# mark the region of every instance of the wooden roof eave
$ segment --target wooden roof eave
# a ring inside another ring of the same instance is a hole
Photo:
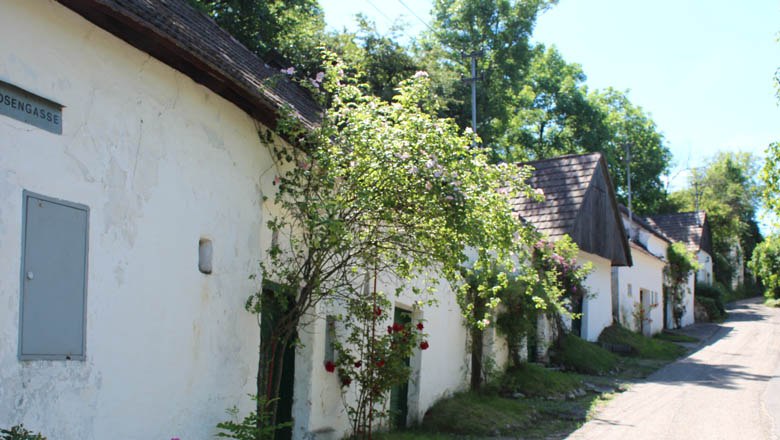
[[[57,0],[62,4],[97,26],[186,75],[196,82],[203,85],[241,109],[256,120],[272,129],[276,128],[280,108],[293,106],[282,97],[261,86],[254,90],[247,84],[243,84],[223,70],[179,44],[153,27],[147,25],[141,18],[121,13],[107,5],[93,0]],[[295,114],[307,129],[314,129],[319,121],[304,117],[300,112],[293,110]]]

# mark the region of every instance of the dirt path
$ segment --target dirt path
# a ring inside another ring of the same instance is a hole
[[[730,311],[730,317],[724,324],[697,326],[690,331],[711,335],[695,353],[663,368],[612,401],[599,412],[596,417],[569,437],[575,439],[665,440],[670,439],[780,439],[780,309],[768,309],[753,299],[738,302]]]

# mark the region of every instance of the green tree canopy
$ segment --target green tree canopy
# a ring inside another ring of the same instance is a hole
[[[294,67],[302,71],[304,75],[313,76],[319,69],[320,56],[318,48],[322,45],[325,25],[323,12],[317,0],[295,0],[275,1],[253,0],[189,0],[194,6],[208,14],[224,29],[232,35],[240,42],[267,62],[274,62],[284,67]]]
[[[521,86],[512,100],[514,109],[509,115],[501,143],[502,152],[507,161],[548,158],[564,154],[598,151],[605,145],[609,135],[606,124],[604,111],[588,99],[588,91],[584,83],[586,76],[579,65],[566,62],[556,48],[547,48],[543,45],[536,45],[532,51],[532,57],[527,74],[521,81]]]
[[[492,147],[493,160],[503,159],[498,142],[515,107],[514,100],[521,89],[532,57],[530,39],[538,14],[556,2],[548,0],[437,0],[434,5],[432,30],[421,41],[418,50],[426,68],[431,73],[439,95],[443,96],[445,114],[454,117],[461,127],[471,126],[470,84],[462,79],[471,77],[470,59],[467,55],[476,52],[482,52],[477,61],[477,73],[480,78],[477,97],[478,133],[484,145]]]
[[[707,212],[712,232],[716,266],[715,275],[724,284],[729,284],[735,267],[729,256],[736,244],[740,246],[747,260],[758,242],[762,240],[757,224],[756,217],[761,188],[756,179],[758,172],[758,159],[750,153],[722,152],[711,158],[703,169],[695,170],[691,175],[688,188],[671,194],[672,202],[682,211],[692,211],[697,208]],[[731,267],[723,267],[727,263]]]
[[[627,204],[628,194],[626,159],[626,145],[630,146],[630,152],[632,207],[639,213],[648,215],[656,213],[664,205],[668,195],[660,177],[668,173],[672,155],[660,131],[649,115],[640,107],[632,104],[624,92],[609,88],[603,91],[597,91],[590,94],[588,98],[601,114],[606,115],[604,123],[608,134],[601,145],[596,146],[597,150],[588,150],[604,152],[618,199],[622,203]]]

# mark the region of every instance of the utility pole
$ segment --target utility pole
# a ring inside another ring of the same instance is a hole
[[[469,54],[464,54],[464,57],[470,57],[471,77],[463,80],[471,83],[471,98],[472,128],[474,139],[472,142],[472,146],[476,146],[477,125],[476,106],[476,82],[482,78],[476,76],[476,58],[483,56],[483,50],[478,51],[474,51]]]
[[[631,179],[631,149],[632,143],[625,143],[626,157],[627,181],[628,202],[629,222],[629,232],[631,232],[633,222],[632,209]],[[631,240],[631,234],[629,234],[629,240]]]
[[[698,175],[697,168],[692,168],[694,188],[695,206],[695,211],[697,226],[701,226],[699,223],[699,214],[698,216],[699,208],[699,192]]]

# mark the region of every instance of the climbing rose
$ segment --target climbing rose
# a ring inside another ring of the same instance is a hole
[[[419,346],[420,346],[420,349],[425,350],[429,348],[429,343],[426,341],[422,341]]]
[[[355,368],[361,368],[362,366],[362,361],[359,360],[354,363]]]
[[[345,376],[341,379],[343,387],[344,386],[348,386],[351,384],[352,380],[350,377],[346,376]]]
[[[382,309],[378,307],[377,306],[374,310],[374,312],[377,317],[381,316],[382,312]]]
[[[385,361],[384,360],[380,360],[376,362],[376,366],[380,368],[384,366],[385,365]]]
[[[424,326],[422,322],[419,322],[416,327],[417,327],[418,330],[422,331],[424,328]]]
[[[403,326],[401,324],[397,323],[393,323],[392,328],[393,331],[395,332],[399,332],[403,330]]]
[[[388,334],[392,334],[393,332],[393,328],[392,326],[388,326],[387,329]]]
[[[325,364],[325,368],[327,372],[332,373],[335,371],[336,367],[335,363],[331,361],[327,361]]]

